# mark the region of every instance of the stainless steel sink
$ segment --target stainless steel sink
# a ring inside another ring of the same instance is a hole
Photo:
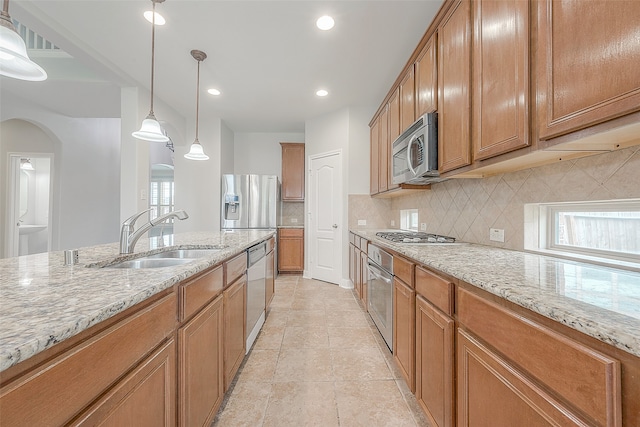
[[[217,247],[212,249],[175,249],[117,263],[106,265],[105,268],[141,269],[152,268],[160,268],[180,265],[195,261],[196,259],[212,255],[221,250]]]
[[[116,264],[105,266],[108,268],[137,269],[150,268],[159,268],[175,266],[185,264],[194,261],[194,259],[184,258],[153,258],[146,257],[137,259],[125,261]]]

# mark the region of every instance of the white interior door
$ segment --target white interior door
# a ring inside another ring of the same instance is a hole
[[[309,181],[310,185],[309,225],[310,239],[309,245],[310,249],[309,265],[310,273],[312,278],[333,283],[340,284],[342,280],[342,237],[343,231],[342,164],[341,152],[331,152],[310,157]]]

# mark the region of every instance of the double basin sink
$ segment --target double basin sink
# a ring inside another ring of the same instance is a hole
[[[221,248],[214,248],[212,249],[176,249],[158,253],[138,258],[128,260],[104,266],[104,268],[137,269],[158,268],[176,266],[192,262],[200,258],[210,256],[221,250]]]

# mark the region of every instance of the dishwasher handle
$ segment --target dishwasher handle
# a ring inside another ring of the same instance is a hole
[[[253,246],[247,250],[247,257],[248,267],[250,267],[258,262],[266,256],[266,241],[257,245]]]

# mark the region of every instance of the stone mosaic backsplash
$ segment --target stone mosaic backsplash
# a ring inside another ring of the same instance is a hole
[[[304,226],[304,202],[281,202],[281,212],[278,225],[283,226]]]
[[[428,232],[449,235],[464,241],[518,250],[524,250],[524,205],[528,203],[541,203],[571,201],[588,201],[635,198],[640,197],[640,147],[636,146],[616,151],[573,160],[569,160],[539,167],[480,179],[450,179],[441,183],[433,184],[430,190],[396,198],[384,199],[372,198],[368,195],[349,195],[349,228],[354,229],[399,228],[401,209],[418,209],[420,223],[426,223]],[[493,242],[489,240],[489,228],[505,229],[505,243]],[[358,225],[358,219],[367,221],[366,226]],[[393,219],[395,226],[390,225]]]

